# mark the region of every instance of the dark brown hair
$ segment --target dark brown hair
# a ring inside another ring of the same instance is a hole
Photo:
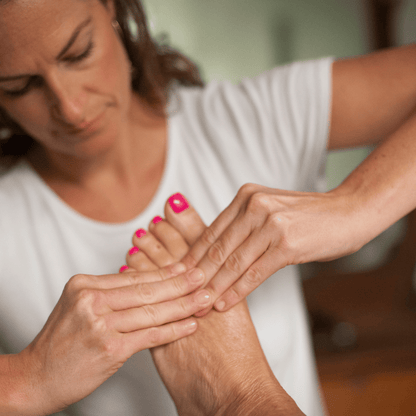
[[[149,106],[157,114],[164,115],[168,96],[172,86],[176,84],[187,86],[203,86],[204,84],[197,66],[188,58],[178,51],[169,46],[163,37],[157,41],[150,35],[144,10],[140,0],[112,0],[114,3],[119,32],[132,65],[133,70],[132,77],[132,88]],[[14,122],[8,117],[6,112],[0,108],[0,167],[8,167],[12,165],[20,158],[25,155],[36,142],[26,133]],[[110,0],[99,0],[106,6]]]

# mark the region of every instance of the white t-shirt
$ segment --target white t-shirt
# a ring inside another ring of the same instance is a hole
[[[124,262],[126,251],[130,248],[132,235],[137,228],[145,228],[155,215],[163,215],[164,202],[173,193],[182,192],[196,208],[206,223],[210,224],[231,201],[243,184],[250,182],[275,188],[307,191],[318,190],[323,178],[331,98],[331,58],[292,64],[269,71],[256,78],[244,80],[238,85],[214,82],[203,88],[179,88],[170,105],[168,152],[164,175],[156,195],[143,213],[134,220],[120,224],[101,223],[82,216],[64,203],[24,161],[0,178],[0,346],[5,353],[18,352],[27,346],[40,331],[59,298],[68,279],[77,273],[104,274],[115,273]],[[307,416],[323,415],[300,281],[296,267],[288,267],[272,276],[248,297],[250,311],[267,358],[278,380]],[[176,415],[174,406],[158,376],[147,350],[132,356],[118,372],[87,398],[69,408],[64,414],[93,416]]]

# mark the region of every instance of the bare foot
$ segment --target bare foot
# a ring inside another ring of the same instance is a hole
[[[179,415],[199,416],[218,415],[292,415],[302,414],[293,401],[283,390],[271,371],[259,343],[255,329],[250,317],[245,300],[228,311],[222,313],[212,310],[204,317],[198,319],[198,330],[188,337],[151,350],[152,356],[159,373],[176,405]],[[165,205],[165,219],[152,222],[147,233],[139,232],[133,238],[133,243],[141,251],[126,255],[127,264],[132,268],[140,270],[144,267],[161,267],[180,260],[187,252],[190,246],[201,234],[205,226],[196,211],[178,195],[174,195]],[[175,199],[185,209],[180,212],[175,205]]]

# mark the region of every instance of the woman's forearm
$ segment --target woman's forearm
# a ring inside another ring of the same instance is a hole
[[[0,415],[17,415],[22,416],[29,415],[45,415],[60,410],[50,407],[46,407],[41,394],[42,390],[39,382],[34,382],[33,366],[28,362],[25,351],[19,354],[14,354],[0,355]]]
[[[343,182],[340,186],[330,192],[344,197],[346,201],[350,200],[350,208],[353,213],[351,225],[358,238],[362,238],[361,244],[367,243],[395,222],[416,208],[416,111],[401,127],[375,149]]]

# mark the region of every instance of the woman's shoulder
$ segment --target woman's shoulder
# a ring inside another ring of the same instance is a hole
[[[257,76],[243,79],[237,83],[225,80],[220,81],[212,80],[203,87],[179,87],[174,90],[169,108],[171,115],[178,113],[195,117],[208,117],[211,121],[215,119],[221,120],[226,119],[232,114],[236,115],[241,114],[244,118],[258,116],[258,112],[269,114],[276,109],[277,104],[281,105],[287,102],[297,105],[310,102],[310,95],[319,95],[323,93],[329,96],[333,58],[329,57],[314,60],[300,61],[276,67],[261,73]]]
[[[0,167],[0,197],[15,197],[19,194],[19,190],[21,191],[22,186],[27,182],[26,178],[30,175],[30,168],[24,160],[21,160],[11,167]]]

